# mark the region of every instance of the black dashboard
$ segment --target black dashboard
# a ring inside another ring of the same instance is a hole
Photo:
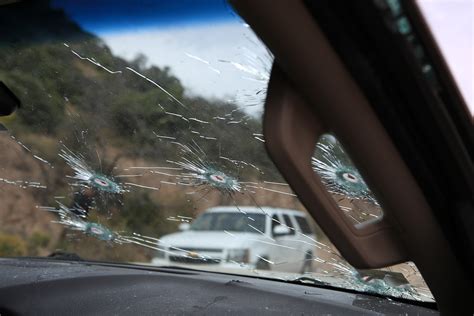
[[[256,278],[175,268],[163,268],[129,265],[120,265],[80,261],[65,261],[52,259],[4,258],[0,260],[0,315],[92,315],[169,315],[192,314],[205,315],[242,314],[260,315],[264,314],[293,315],[358,315],[403,314],[414,315],[437,314],[437,311],[424,307],[374,296],[347,292],[307,285],[302,285]]]

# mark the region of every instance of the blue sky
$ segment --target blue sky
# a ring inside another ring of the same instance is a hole
[[[237,19],[235,14],[229,4],[224,0],[117,0],[53,0],[53,7],[63,9],[68,15],[72,19],[80,24],[86,30],[101,34],[109,32],[116,32],[124,29],[157,27],[164,28],[185,25],[222,22]]]

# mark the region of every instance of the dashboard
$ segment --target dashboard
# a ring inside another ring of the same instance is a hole
[[[168,267],[156,267],[122,264],[112,264],[82,261],[70,261],[47,258],[1,258],[0,263],[0,315],[39,315],[48,314],[71,315],[83,315],[87,314],[110,315],[202,314],[211,315],[237,314],[308,315],[357,315],[404,314],[429,315],[439,313],[428,308],[385,298],[307,285],[294,284],[280,281]]]

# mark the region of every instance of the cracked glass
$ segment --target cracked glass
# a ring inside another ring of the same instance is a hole
[[[0,169],[0,256],[59,256],[71,253],[84,259],[184,267],[273,278],[317,285],[326,285],[364,292],[424,301],[434,300],[416,268],[411,262],[379,270],[362,271],[351,267],[340,255],[309,215],[272,163],[265,150],[261,119],[273,56],[224,0],[206,1],[198,5],[192,1],[168,2],[145,2],[139,7],[132,2],[46,1],[14,2],[0,6],[0,28],[4,35],[0,41],[0,79],[22,103],[15,114],[0,118],[0,158],[2,162]],[[318,145],[312,164],[335,197],[361,209],[378,204],[354,167],[339,156],[336,139],[326,136]],[[358,223],[381,213],[362,211],[352,218]]]
[[[355,226],[368,221],[377,219],[382,217],[383,211],[379,203],[339,141],[333,134],[323,134],[318,141],[311,162],[313,169],[327,189],[339,207]]]

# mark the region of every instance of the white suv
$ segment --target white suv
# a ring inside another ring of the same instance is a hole
[[[207,264],[229,268],[234,267],[245,267],[290,272],[304,272],[310,270],[316,242],[314,233],[303,212],[294,210],[265,207],[216,207],[207,210],[190,224],[182,223],[179,232],[164,236],[160,239],[158,247],[163,250],[158,252],[152,263],[157,265],[194,264]]]

